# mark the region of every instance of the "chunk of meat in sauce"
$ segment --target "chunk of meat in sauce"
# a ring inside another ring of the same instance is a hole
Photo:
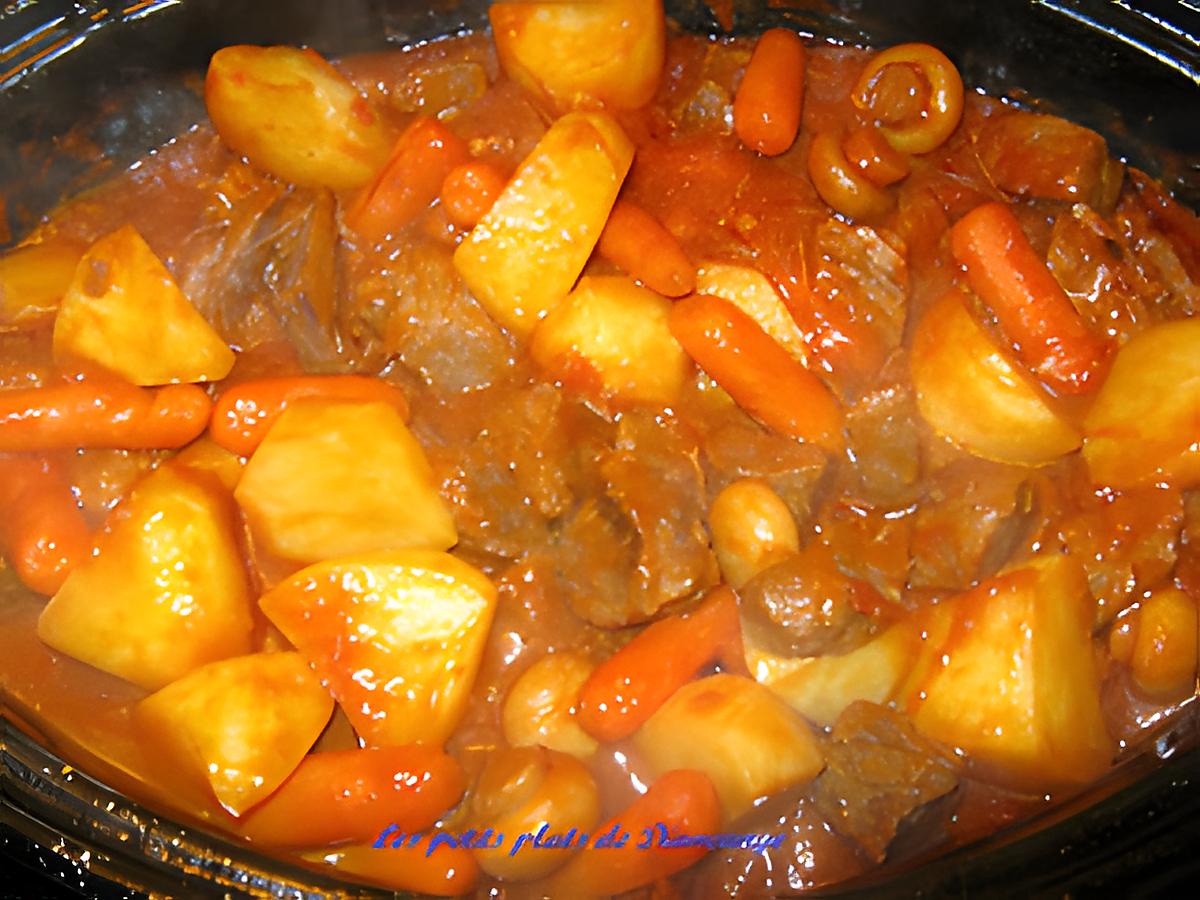
[[[951,792],[957,785],[959,764],[947,753],[918,734],[910,721],[903,714],[867,701],[857,701],[845,709],[835,724],[826,751],[827,767],[814,784],[814,803],[838,831],[856,840],[873,859],[881,862],[903,819],[923,805]]]
[[[600,470],[606,482],[605,497],[589,500],[566,521],[559,543],[560,574],[572,607],[587,620],[603,627],[618,627],[648,620],[671,602],[693,594],[716,583],[719,574],[703,519],[707,510],[704,476],[699,461],[699,448],[679,426],[648,413],[626,413],[618,424],[615,443],[600,459]]]
[[[848,481],[847,490],[870,504],[901,507],[911,502],[921,471],[921,419],[916,406],[915,394],[909,381],[907,356],[901,351],[891,357],[872,386],[846,412],[846,426],[849,437],[849,448],[856,464],[842,467],[840,474]]]

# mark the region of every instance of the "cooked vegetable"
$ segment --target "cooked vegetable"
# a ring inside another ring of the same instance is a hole
[[[620,109],[634,109],[650,101],[657,87],[665,55],[665,25],[661,0],[606,0],[602,3],[572,0],[543,0],[539,2],[499,2],[490,4],[489,16],[498,55],[507,74],[528,90],[562,109],[599,102]]]
[[[564,650],[548,654],[529,667],[510,688],[502,712],[502,722],[505,739],[513,746],[539,745],[584,759],[590,757],[598,747],[597,741],[584,731],[577,719],[579,693],[594,668],[589,659],[574,651]]]
[[[210,663],[192,671],[138,703],[133,714],[141,739],[181,768],[186,776],[207,779],[218,801],[232,814],[240,815],[273,792],[299,764],[328,721],[334,703],[298,653],[258,653]]]
[[[346,213],[344,222],[356,233],[372,242],[378,241],[404,227],[437,198],[446,178],[455,167],[466,161],[468,154],[466,143],[436,119],[418,116],[400,135],[386,164],[373,182],[363,189]]]
[[[481,572],[449,555],[428,550],[400,550],[365,554],[310,566],[276,586],[259,600],[260,609],[310,662],[368,746],[396,746],[417,742],[438,745],[447,739],[463,715],[497,603],[495,588]]]
[[[453,546],[458,538],[448,505],[437,492],[434,476],[421,448],[392,404],[377,402],[361,403],[304,399],[291,402],[274,423],[246,467],[235,493],[257,543],[287,560],[313,562],[376,549],[418,547],[441,550]]]
[[[962,292],[956,289],[949,292],[931,306],[914,331],[910,368],[920,413],[936,431],[973,453],[987,459],[1027,465],[1045,464],[1077,448],[1081,442],[1080,434],[1051,408],[1044,396],[991,340],[966,309]]]
[[[771,281],[759,271],[750,267],[725,263],[703,263],[698,270],[695,289],[696,293],[710,295],[728,301],[744,313],[800,363],[804,365],[808,356],[804,336],[791,313]]]
[[[205,82],[205,102],[210,119],[225,143],[268,173],[295,184],[327,187],[339,190],[361,187],[376,176],[387,160],[391,142],[388,131],[369,103],[342,74],[311,49],[238,45],[220,49],[211,58]]]
[[[695,286],[696,268],[690,261],[675,238],[661,223],[642,208],[626,200],[618,200],[612,210],[596,247],[597,252],[647,287],[667,297],[678,297],[690,293]]]
[[[682,768],[703,771],[713,783],[726,818],[732,820],[750,810],[758,800],[783,789],[813,779],[825,764],[817,740],[800,716],[769,689],[748,678],[720,673],[690,683],[677,690],[633,737],[636,748],[656,774]]]
[[[80,260],[74,278],[63,297],[54,323],[54,356],[59,366],[77,363],[96,366],[140,386],[219,380],[229,374],[235,359],[233,352],[184,296],[168,270],[132,226],[125,226],[95,242]]]
[[[238,832],[256,843],[272,847],[316,847],[345,842],[371,842],[393,832],[415,833],[430,827],[461,798],[467,783],[460,764],[438,748],[416,744],[404,746],[314,753],[306,756],[284,783],[238,823]]]
[[[130,496],[111,513],[96,541],[96,554],[76,565],[38,620],[38,637],[54,649],[153,691],[209,662],[249,652],[252,625],[249,589],[238,544],[235,512],[227,491],[213,478],[168,463],[136,484]]]
[[[588,846],[579,852],[566,867],[558,872],[551,884],[574,898],[617,894],[658,881],[693,864],[708,852],[701,846],[663,847],[660,827],[670,836],[713,834],[720,823],[720,809],[714,786],[707,776],[698,771],[678,770],[661,775],[645,793],[620,813],[597,827]]]
[[[207,438],[200,438],[183,449],[172,459],[175,465],[211,474],[231,492],[236,488],[244,469],[244,459]]]
[[[491,208],[453,254],[455,266],[477,299],[499,323],[518,335],[528,335],[539,321],[563,299],[577,280],[600,235],[633,159],[634,147],[614,119],[601,113],[571,113],[557,120],[526,159]]]
[[[1134,618],[1134,636],[1129,665],[1135,683],[1146,695],[1167,700],[1178,700],[1191,695],[1196,685],[1199,630],[1196,603],[1189,595],[1174,587],[1163,587],[1155,590],[1141,601]]]
[[[823,131],[814,137],[809,147],[808,173],[818,193],[825,202],[837,212],[856,220],[881,216],[889,211],[894,202],[892,197],[858,171],[845,157],[838,134]]]
[[[930,608],[919,660],[904,688],[902,699],[920,732],[951,747],[959,747],[1000,780],[1035,789],[1086,783],[1108,768],[1115,747],[1106,732],[1100,707],[1099,678],[1091,639],[1092,609],[1084,574],[1078,562],[1063,556],[1044,556],[986,581],[952,600]]]
[[[746,146],[767,156],[777,156],[787,151],[794,142],[799,129],[805,81],[806,55],[804,45],[796,33],[786,28],[774,28],[765,32],[759,37],[738,89],[733,107],[734,130]]]
[[[1056,392],[1079,395],[1095,388],[1109,349],[1107,341],[1091,332],[1045,264],[1031,246],[1014,214],[1006,205],[994,202],[975,208],[951,228],[951,245],[956,260],[965,267],[969,285],[996,317],[1001,332],[1013,344],[1019,360]]]
[[[902,180],[909,174],[911,166],[907,158],[891,146],[878,128],[873,125],[864,125],[848,131],[842,142],[842,151],[850,167],[880,188]]]
[[[405,421],[408,417],[408,404],[402,390],[377,377],[350,375],[292,376],[257,379],[241,382],[222,392],[213,409],[209,428],[212,439],[222,447],[241,456],[251,456],[289,403],[302,399],[355,402],[381,402],[392,406]]]
[[[785,503],[766,483],[756,479],[740,479],[726,486],[714,500],[708,516],[708,523],[713,539],[713,545],[725,581],[736,589],[741,587],[754,576],[790,555],[799,552],[799,536],[794,518]]]
[[[843,444],[841,409],[827,387],[792,357],[748,316],[732,304],[715,297],[697,295],[678,302],[672,307],[669,322],[672,333],[693,359],[749,413],[764,424],[790,436],[813,442],[834,452]]]
[[[473,228],[492,207],[508,183],[508,179],[494,166],[481,161],[472,161],[459,164],[447,174],[440,189],[440,199],[448,217],[454,224],[464,228]]]
[[[547,375],[598,401],[612,400],[618,403],[669,405],[679,397],[689,370],[688,358],[668,327],[670,302],[622,276],[586,277],[535,329],[529,345],[530,356]]]
[[[0,328],[34,326],[53,314],[74,278],[77,265],[85,249],[73,241],[61,239],[52,239],[40,243],[25,245],[0,254]]]
[[[832,725],[843,711],[856,701],[885,703],[893,697],[909,672],[919,641],[910,628],[903,624],[893,626],[879,636],[844,655],[825,655],[807,658],[774,657],[768,654],[753,651],[749,654],[754,675],[807,719],[819,725]]]
[[[0,457],[0,506],[4,511],[4,520],[0,524],[0,534],[5,556],[25,585],[38,593],[52,595],[58,591],[71,571],[90,556],[92,547],[90,531],[61,467],[51,458],[25,456]]]
[[[880,129],[891,146],[901,152],[917,154],[929,153],[945,142],[954,131],[962,116],[964,103],[961,77],[953,63],[940,51],[928,44],[911,43],[892,47],[875,55],[863,71],[853,89],[852,98],[859,109],[873,113],[880,122]],[[914,68],[919,73],[928,90],[927,104],[914,122],[908,117],[893,119],[894,112],[878,101],[877,87],[891,66]]]
[[[664,618],[650,625],[616,653],[595,668],[580,691],[578,713],[580,723],[587,732],[603,742],[620,740],[634,733],[677,690],[693,678],[702,667],[717,661],[729,672],[745,672],[745,662],[735,596],[727,589],[716,589],[689,615]]]
[[[1200,484],[1200,456],[1197,452],[1195,423],[1200,419],[1200,321],[1190,319],[1157,325],[1132,338],[1117,354],[1110,371],[1085,420],[1083,455],[1094,483],[1120,488],[1164,480],[1184,489]]]
[[[168,449],[181,447],[200,435],[207,425],[212,405],[206,393],[196,385],[172,385],[156,389],[144,389],[119,380],[104,378],[89,378],[81,381],[54,384],[43,387],[0,391],[0,452],[66,450],[79,448]]]
[[[475,787],[471,802],[471,816],[478,830],[491,829],[505,836],[505,843],[494,848],[476,850],[476,857],[484,872],[507,881],[528,881],[542,877],[567,863],[583,835],[591,835],[600,815],[600,796],[595,782],[587,767],[570,755],[540,747],[505,748],[491,755]],[[564,841],[564,847],[540,846],[555,840]]]

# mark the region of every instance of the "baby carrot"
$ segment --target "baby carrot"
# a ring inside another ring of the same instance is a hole
[[[594,830],[594,839],[574,856],[555,877],[552,886],[563,890],[562,896],[583,897],[620,894],[665,878],[694,864],[708,852],[704,846],[669,847],[660,845],[664,840],[715,833],[720,823],[720,810],[715,789],[707,775],[699,771],[680,769],[665,773],[626,809]]]
[[[463,228],[472,228],[489,211],[507,183],[507,178],[495,167],[483,161],[473,161],[456,166],[446,177],[441,188],[440,199],[450,221]]]
[[[468,153],[466,144],[436,119],[420,116],[401,134],[386,165],[375,181],[360,193],[346,214],[345,220],[348,227],[369,241],[378,241],[413,219],[436,199],[446,177],[453,168],[466,160]]]
[[[304,858],[315,868],[329,873],[331,865],[335,872],[353,876],[391,889],[421,896],[458,897],[473,891],[479,877],[479,867],[471,850],[464,847],[440,845],[430,852],[430,833],[425,833],[417,846],[386,847],[378,849],[371,845],[350,845],[305,854]]]
[[[1109,353],[1110,343],[1091,332],[1043,261],[1033,249],[1009,207],[993,201],[976,208],[951,227],[951,249],[956,260],[965,267],[969,285],[993,313],[1004,336],[1014,345],[1018,359],[1050,388],[1063,394],[1081,394],[1097,386],[1099,371]]]
[[[593,670],[580,690],[577,711],[579,724],[594,737],[602,741],[615,741],[630,736],[679,688],[692,679],[701,668],[719,660],[728,671],[747,673],[736,597],[727,586],[713,591],[697,609],[688,616],[677,615],[662,619],[650,625],[623,647]]]
[[[215,404],[210,425],[210,437],[220,446],[244,457],[254,452],[271,426],[289,403],[302,398],[311,398],[357,402],[384,402],[392,405],[407,419],[408,409],[406,398],[400,389],[376,376],[331,375],[264,378],[243,382],[232,387],[223,393]]]
[[[6,511],[0,529],[6,556],[23,583],[32,590],[47,595],[55,594],[74,567],[90,555],[92,547],[89,529],[68,481],[58,465],[51,460],[32,456],[0,457],[0,503]]]
[[[789,29],[777,28],[766,32],[760,36],[735,97],[733,112],[735,132],[746,146],[768,156],[781,155],[790,148],[798,134],[804,90],[806,53],[802,40]]]
[[[121,381],[106,378],[86,380],[0,392],[0,452],[33,451],[85,448],[142,449],[173,449],[185,445],[201,434],[207,424],[212,405],[206,392],[195,384],[178,384],[155,388],[143,388]]]
[[[429,827],[462,797],[466,784],[461,766],[439,748],[415,744],[377,749],[359,749],[309,754],[280,788],[246,816],[239,831],[254,842],[275,847],[315,847],[344,842],[377,842],[387,831],[413,833]]]
[[[597,244],[597,250],[602,256],[651,289],[667,297],[679,297],[690,293],[695,287],[696,269],[672,234],[656,219],[637,205],[620,199],[614,206]]]
[[[825,385],[760,328],[754,320],[726,301],[708,295],[695,295],[674,303],[669,316],[669,327],[675,337],[694,360],[727,391],[740,406],[765,425],[787,435],[816,443],[830,450],[838,450],[842,444],[842,417],[839,404]]]

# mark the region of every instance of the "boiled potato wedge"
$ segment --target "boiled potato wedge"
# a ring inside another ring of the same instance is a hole
[[[617,109],[633,109],[648,103],[657,89],[665,57],[665,27],[662,0],[606,0],[602,2],[554,0],[547,2],[493,2],[488,15],[501,64],[508,75],[527,90],[559,109],[602,103]]]
[[[259,168],[283,180],[304,186],[322,186],[338,190],[362,187],[382,169],[391,151],[392,136],[364,96],[342,75],[314,50],[283,46],[265,47],[240,45],[221,48],[212,56],[205,81],[205,102],[210,119],[224,142]]]
[[[393,746],[416,742],[442,744],[461,720],[476,674],[495,609],[496,589],[484,574],[448,554],[426,550],[400,550],[354,556],[309,567],[281,583],[260,599],[261,610],[307,659],[336,698],[359,735],[373,746]]]
[[[690,360],[666,325],[671,302],[623,276],[604,277],[587,277],[539,324],[532,337],[528,351],[543,372],[572,389],[591,396],[596,400],[663,406],[678,399],[690,367]]]
[[[141,386],[220,380],[232,369],[236,355],[186,298],[167,269],[134,228],[128,224],[95,242],[81,259],[55,318],[53,341],[54,358],[59,365],[92,364]]]
[[[733,819],[752,808],[757,799],[815,777],[824,766],[823,755],[812,732],[801,717],[771,691],[750,678],[727,674],[717,674],[692,682],[679,689],[633,736],[635,746],[657,776],[678,768],[703,771],[713,782],[726,817]]]
[[[1026,465],[1046,464],[1080,447],[1081,436],[1049,406],[1038,390],[990,339],[965,308],[962,294],[955,289],[933,304],[919,323],[912,344],[911,373],[921,414],[936,431],[973,454],[989,460]]]
[[[1094,483],[1119,489],[1164,480],[1184,489],[1200,485],[1200,453],[1196,448],[1200,438],[1200,319],[1189,319],[1161,324],[1141,332],[1120,349],[1084,423],[1084,454]]]
[[[169,464],[155,470],[135,485],[130,496],[114,509],[97,541],[96,554],[76,567],[42,613],[38,623],[38,636],[52,648],[150,690],[156,690],[206,663],[249,652],[253,624],[248,582],[238,541],[236,511],[227,491],[214,477]]]
[[[1018,787],[1037,790],[1088,782],[1107,769],[1115,748],[1105,729],[1100,703],[1100,685],[1091,636],[1094,611],[1082,566],[1066,556],[1046,556],[989,579],[968,592],[930,609],[920,656],[898,698],[920,731],[930,738],[960,749],[1001,779]]]
[[[298,652],[258,653],[210,663],[157,691],[135,707],[134,718],[142,739],[153,749],[160,750],[188,773],[207,779],[220,804],[238,816],[275,791],[300,763],[327,724],[334,702]]]
[[[25,326],[40,322],[52,316],[73,281],[78,263],[86,248],[70,240],[52,239],[45,242],[18,247],[0,255],[0,329]]]
[[[603,229],[633,159],[634,147],[614,119],[603,113],[571,113],[557,120],[541,139],[489,210],[456,250],[453,262],[472,292],[493,318],[518,336],[528,336],[540,320],[566,297],[581,273]]]
[[[394,407],[384,402],[361,403],[302,399],[289,405],[275,422],[245,468],[235,492],[256,544],[287,560],[309,563],[370,550],[411,547],[447,549],[458,541],[449,505],[438,494],[433,473],[421,448]]]

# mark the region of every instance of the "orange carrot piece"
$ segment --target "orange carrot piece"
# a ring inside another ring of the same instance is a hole
[[[720,823],[720,808],[715,789],[707,776],[700,771],[680,769],[665,773],[626,809],[594,830],[594,838],[554,877],[553,886],[563,889],[562,896],[582,897],[619,894],[668,877],[700,860],[709,851],[703,846],[661,847],[662,840],[715,833]]]
[[[461,798],[466,786],[465,776],[458,762],[438,748],[415,744],[397,747],[338,751],[309,754],[281,787],[246,816],[238,830],[254,842],[274,847],[308,848],[344,842],[373,842],[390,847],[390,842],[379,843],[382,834],[419,831],[430,826]]]
[[[463,847],[438,846],[429,854],[430,833],[426,833],[416,847],[385,848],[377,849],[370,845],[350,845],[320,852],[319,861],[315,854],[305,854],[310,864],[317,863],[314,868],[327,873],[331,871],[356,877],[391,889],[422,896],[457,897],[473,891],[479,879],[480,869],[471,850]]]
[[[726,390],[741,407],[765,425],[787,435],[816,443],[835,452],[842,446],[842,415],[839,405],[827,387],[767,334],[748,316],[728,302],[712,296],[694,295],[673,304],[668,324],[675,337],[698,364]]]
[[[346,214],[345,220],[348,227],[369,241],[378,241],[405,225],[431,204],[438,194],[446,177],[452,169],[468,159],[467,145],[436,119],[420,116],[401,134],[386,165],[374,182],[360,193]]]
[[[440,199],[448,217],[453,224],[463,228],[473,228],[491,208],[509,181],[502,172],[494,166],[482,161],[473,161],[459,165],[449,172],[441,187]]]
[[[687,616],[675,615],[652,623],[622,648],[595,668],[580,690],[577,714],[580,725],[594,737],[602,741],[615,741],[630,736],[678,689],[688,682],[705,666],[717,661],[728,671],[747,674],[737,602],[733,590],[726,586],[713,591],[696,610]]]
[[[195,384],[178,384],[155,388],[143,388],[121,381],[109,379],[89,379],[80,381],[0,392],[0,452],[40,451],[85,448],[144,449],[173,449],[185,445],[202,433],[208,422],[212,404],[206,392]]]
[[[6,556],[23,583],[32,590],[48,596],[56,593],[72,569],[91,554],[92,544],[89,528],[65,475],[54,461],[34,456],[0,457],[0,505],[5,510],[0,532]]]
[[[787,29],[776,28],[763,33],[758,40],[736,95],[733,110],[735,132],[746,146],[768,156],[781,155],[791,147],[798,133],[804,92],[806,53],[803,43],[796,33]]]
[[[658,293],[668,297],[679,297],[690,293],[695,287],[696,269],[672,234],[656,219],[640,207],[628,201],[620,200],[614,205],[597,245],[598,252],[632,277]]]
[[[221,395],[214,406],[209,435],[217,445],[241,456],[247,456],[254,452],[271,426],[291,401],[307,398],[355,402],[383,402],[393,406],[406,420],[409,412],[406,397],[399,388],[375,376],[332,375],[265,378],[243,382],[232,387]]]
[[[843,139],[842,148],[848,162],[866,178],[878,187],[884,187],[902,180],[909,174],[911,168],[908,159],[890,145],[876,126],[868,124],[852,130]]]
[[[1003,203],[991,202],[975,208],[951,228],[951,249],[956,260],[965,267],[968,283],[996,317],[1000,330],[1013,345],[1018,359],[1050,388],[1062,394],[1082,394],[1098,386],[1100,370],[1108,356],[1112,344],[1091,331],[1024,234],[1013,212]]]

